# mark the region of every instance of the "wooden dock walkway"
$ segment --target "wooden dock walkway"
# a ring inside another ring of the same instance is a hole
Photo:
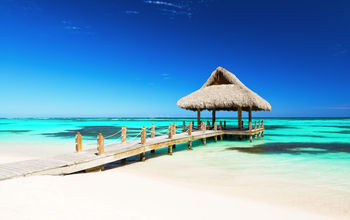
[[[139,155],[141,160],[145,160],[145,152],[151,151],[162,148],[168,147],[168,154],[172,155],[172,149],[175,144],[188,143],[188,148],[192,150],[192,141],[202,139],[204,145],[206,142],[206,138],[214,137],[215,142],[219,136],[222,141],[222,136],[226,134],[230,135],[249,136],[252,141],[252,136],[263,135],[264,127],[244,130],[234,129],[220,129],[206,130],[206,125],[204,129],[191,132],[186,131],[182,133],[157,136],[146,138],[145,133],[143,137],[141,134],[141,139],[127,142],[103,146],[102,153],[99,145],[97,149],[92,149],[40,159],[36,159],[10,163],[0,164],[0,180],[10,179],[16,177],[36,175],[62,175],[74,173],[81,171],[92,171],[95,169],[100,169],[106,164],[127,158],[132,156]]]

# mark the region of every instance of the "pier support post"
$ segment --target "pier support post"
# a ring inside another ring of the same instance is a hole
[[[146,134],[147,130],[146,130],[145,126],[143,126],[141,132],[141,144],[146,144],[146,136],[147,138]],[[143,151],[140,155],[140,161],[145,161],[146,159],[146,153],[144,152]]]
[[[121,138],[121,143],[126,143],[127,130],[125,126],[122,127]]]
[[[173,131],[172,129],[173,133],[173,136],[176,135],[176,125],[174,121],[173,126]],[[174,150],[176,147],[175,143],[173,146]]]
[[[204,134],[206,130],[206,123],[202,122],[201,126],[201,130],[202,130]],[[206,145],[206,138],[203,138],[202,141],[203,145]]]
[[[190,137],[192,134],[192,124],[190,121],[189,123],[187,132]],[[192,150],[192,141],[188,141],[188,149],[191,150]]]
[[[124,158],[121,160],[121,164],[124,165],[126,164],[126,158]]]
[[[197,112],[197,124],[199,130],[200,128],[201,123],[200,116],[200,109],[198,109]]]
[[[173,146],[171,145],[169,146],[168,147],[168,155],[172,155],[172,150]]]
[[[151,138],[155,138],[155,126],[156,125],[152,124],[151,129]],[[152,151],[151,149],[151,153],[155,153],[155,152],[154,148]]]
[[[252,140],[252,136],[251,134],[249,139],[251,143],[253,139]]]
[[[252,129],[252,115],[251,108],[248,113],[249,115],[249,125],[248,125],[250,132]]]
[[[173,125],[170,124],[168,128],[168,139],[172,139],[173,137]],[[172,145],[171,145],[169,146],[168,147],[168,155],[172,155]]]
[[[188,141],[188,149],[191,150],[192,150],[192,141]]]
[[[145,161],[146,159],[146,153],[144,152],[143,151],[140,155],[140,161]]]
[[[102,155],[104,152],[104,138],[102,134],[103,133],[99,133],[97,137],[97,145],[98,155]]]
[[[141,144],[145,144],[146,142],[146,131],[147,131],[144,125],[141,130]]]
[[[217,129],[217,122],[215,121],[213,125],[213,129],[216,133]],[[214,142],[217,142],[217,136],[214,136]]]
[[[80,132],[77,132],[75,139],[76,148],[76,152],[81,152],[82,150],[82,136]]]
[[[226,130],[226,121],[224,121],[224,127]]]
[[[257,140],[257,134],[253,135],[255,136],[255,140]]]
[[[210,130],[211,126],[210,128],[210,121],[207,121],[207,130]]]
[[[262,119],[262,130],[263,128],[262,133],[262,137],[264,137],[264,123]]]
[[[220,121],[220,131],[222,131],[223,130],[222,121]],[[220,138],[220,140],[223,141],[223,135],[221,133]]]
[[[173,131],[172,130],[173,128],[171,124],[170,124],[168,128],[168,139],[172,139],[173,135]]]
[[[216,121],[216,110],[212,110],[212,123],[213,125]]]
[[[241,107],[238,107],[238,127],[239,131],[242,127],[241,128],[242,116],[242,111]]]
[[[261,127],[261,123],[259,119],[258,127],[260,130]]]
[[[187,122],[183,121],[183,128],[182,132],[185,132],[186,130],[186,123]]]
[[[156,125],[152,124],[151,129],[151,138],[155,138],[155,126]]]
[[[255,120],[254,126],[254,130],[258,129],[257,128],[257,122]]]
[[[188,130],[187,132],[189,136],[192,135],[192,123],[190,122],[189,121]]]
[[[176,133],[176,125],[174,121],[173,126],[173,130],[172,131],[174,136]]]

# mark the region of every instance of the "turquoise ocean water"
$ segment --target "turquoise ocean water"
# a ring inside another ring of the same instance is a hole
[[[195,148],[200,149],[197,153],[191,154],[206,167],[220,170],[246,172],[253,172],[265,175],[287,176],[295,180],[306,179],[319,185],[323,185],[350,192],[350,118],[262,118],[253,120],[264,120],[265,126],[265,138],[255,140],[251,144],[247,139],[240,141],[234,138],[215,143],[211,139],[206,146],[201,146],[200,141],[194,144]],[[178,125],[182,125],[183,121],[189,122],[196,119],[166,118],[121,118],[111,118],[107,119],[0,119],[0,151],[2,155],[8,152],[25,154],[30,152],[35,148],[42,155],[51,155],[50,152],[61,153],[74,151],[74,135],[79,130],[83,135],[83,148],[96,148],[96,136],[100,131],[105,136],[114,135],[124,124],[128,129],[129,140],[138,135],[142,126],[150,127],[154,123],[157,128],[157,132],[165,133],[168,125],[174,122]],[[106,145],[120,141],[120,133],[105,140]],[[220,119],[218,121],[226,120],[228,125],[237,125],[237,119]],[[186,149],[185,145],[180,145],[177,150]],[[247,125],[247,119],[244,119],[244,124]]]

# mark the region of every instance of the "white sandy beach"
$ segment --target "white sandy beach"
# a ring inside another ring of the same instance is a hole
[[[192,188],[188,188],[173,184],[162,183],[156,180],[127,173],[117,169],[98,173],[82,174],[66,176],[39,176],[14,179],[1,182],[0,219],[7,219],[328,219],[323,217],[297,210],[255,202],[244,199],[221,195]]]
[[[165,155],[149,159],[144,162],[137,162],[96,173],[79,174],[64,176],[37,176],[13,179],[0,182],[0,219],[140,219],[346,219],[349,215],[344,214],[348,208],[344,207],[345,211],[338,213],[339,207],[335,209],[327,208],[329,204],[325,201],[306,205],[311,199],[319,199],[319,197],[312,198],[316,194],[304,195],[305,190],[298,190],[297,186],[278,189],[279,183],[262,181],[254,176],[249,177],[243,176],[234,182],[225,180],[224,174],[205,168],[201,169],[189,160],[196,152],[177,151],[172,157]],[[7,162],[21,159],[25,157],[3,156],[0,161]],[[349,201],[343,201],[345,205]],[[322,206],[326,209],[321,211]]]

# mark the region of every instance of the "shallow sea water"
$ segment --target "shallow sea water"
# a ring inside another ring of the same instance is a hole
[[[233,170],[232,175],[239,173],[258,175],[263,177],[276,176],[282,180],[289,179],[302,183],[306,182],[317,185],[350,192],[350,118],[260,118],[254,120],[264,120],[265,128],[265,137],[249,143],[248,139],[239,140],[231,137],[226,137],[224,141],[215,142],[208,140],[207,146],[202,146],[200,141],[194,142],[195,153],[189,153],[185,155],[208,169],[221,170],[227,175]],[[167,118],[134,118],[86,119],[66,119],[0,119],[0,151],[3,155],[7,153],[37,156],[49,156],[61,153],[74,152],[74,135],[79,130],[83,136],[83,149],[96,148],[96,136],[100,131],[106,136],[114,135],[124,124],[128,129],[129,141],[138,135],[142,126],[150,127],[153,122],[156,126],[158,134],[165,133],[168,125],[174,122],[179,126],[184,121],[188,122],[195,119]],[[104,141],[106,145],[120,141],[120,133]],[[236,119],[225,119],[221,118],[217,121],[226,120],[228,125],[236,126]],[[177,147],[176,151],[186,151],[186,145],[182,144]],[[157,156],[166,155],[166,149],[157,151]],[[244,119],[244,125],[247,125],[247,119]]]

